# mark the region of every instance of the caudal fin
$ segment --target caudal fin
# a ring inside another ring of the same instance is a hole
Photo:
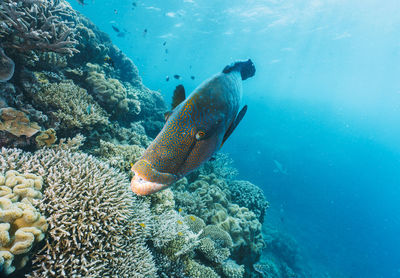
[[[254,76],[256,70],[254,65],[250,58],[246,61],[239,61],[227,66],[223,69],[223,73],[229,73],[233,71],[239,71],[241,75],[242,80],[245,80],[250,77]]]

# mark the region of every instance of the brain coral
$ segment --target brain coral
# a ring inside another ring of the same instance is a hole
[[[33,271],[26,276],[29,277],[155,277],[156,269],[150,252],[144,244],[148,236],[151,218],[148,204],[137,199],[129,190],[129,180],[115,169],[91,156],[81,153],[58,149],[42,149],[31,155],[23,153],[15,149],[8,149],[2,148],[0,155],[0,169],[18,169],[23,172],[40,173],[44,180],[43,198],[40,202],[39,207],[41,212],[48,216],[49,229],[46,243],[33,260]]]
[[[48,226],[46,219],[33,205],[42,198],[41,190],[43,182],[42,178],[33,174],[20,174],[16,171],[10,170],[5,173],[5,175],[0,174],[0,271],[2,268],[5,274],[9,274],[20,268],[24,267],[29,260],[29,252],[35,244],[43,240]]]

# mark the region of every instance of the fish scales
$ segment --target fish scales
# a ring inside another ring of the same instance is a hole
[[[242,81],[254,75],[255,69],[252,62],[250,60],[243,62],[237,62],[227,67],[219,74],[204,82],[170,113],[163,128],[145,152],[141,159],[133,165],[132,169],[135,174],[131,183],[132,190],[139,195],[145,195],[153,193],[165,188],[185,175],[197,168],[219,150],[223,143],[229,136],[240,121],[247,109],[246,105],[238,115],[242,92]]]

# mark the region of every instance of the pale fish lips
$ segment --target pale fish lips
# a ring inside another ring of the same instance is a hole
[[[132,191],[138,195],[148,195],[164,189],[177,180],[177,176],[169,173],[164,173],[160,172],[153,168],[151,164],[145,160],[141,159],[133,165],[132,170],[135,174],[131,181],[131,187]]]
[[[142,196],[151,194],[161,190],[168,186],[169,185],[148,181],[147,181],[141,177],[135,171],[135,176],[132,178],[131,183],[131,187],[132,191],[138,195]]]

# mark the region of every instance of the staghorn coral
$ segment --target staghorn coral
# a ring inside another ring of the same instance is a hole
[[[127,173],[129,176],[132,173],[131,168],[131,163],[134,163],[140,158],[144,151],[144,148],[138,145],[126,145],[114,144],[100,139],[100,144],[98,149],[96,149],[94,153],[101,158],[107,161],[114,167],[119,169],[123,172]]]
[[[263,223],[266,210],[269,205],[265,198],[263,192],[260,188],[248,181],[238,180],[234,180],[232,181],[228,181],[229,187],[231,194],[232,201],[240,206],[246,207],[250,210],[255,213],[255,214],[262,224]]]
[[[37,133],[41,128],[35,122],[31,122],[24,112],[15,109],[10,107],[0,109],[0,129],[8,132],[18,137],[24,135],[30,137]]]
[[[29,253],[33,246],[44,238],[48,225],[46,219],[34,206],[42,197],[41,191],[43,182],[42,177],[31,174],[21,174],[16,171],[10,170],[5,173],[5,175],[0,174],[0,266],[3,270],[5,274],[9,274],[25,266],[28,261],[31,254]]]
[[[38,93],[33,95],[35,102],[43,108],[49,109],[60,122],[63,129],[69,129],[74,128],[91,130],[96,126],[106,126],[108,123],[107,114],[93,99],[85,90],[76,85],[71,80],[67,80],[59,83],[44,83]],[[90,107],[90,111],[88,114],[88,107]]]
[[[42,149],[31,155],[17,150],[3,148],[0,155],[0,168],[19,169],[24,172],[41,173],[44,178],[45,189],[39,205],[41,212],[48,216],[49,228],[48,237],[44,246],[38,253],[33,261],[33,270],[26,277],[75,277],[79,276],[92,277],[155,277],[156,269],[150,252],[146,247],[145,242],[150,233],[149,229],[151,217],[148,204],[139,200],[129,192],[129,180],[115,169],[91,156],[77,152],[73,152],[59,148],[49,149]]]
[[[79,51],[73,47],[77,44],[75,37],[74,29],[69,26],[74,24],[66,19],[76,14],[67,2],[63,0],[37,0],[25,1],[3,0],[0,4],[0,37],[3,47],[16,49],[21,52],[26,52],[30,50],[49,51],[72,55]]]
[[[49,147],[54,144],[57,139],[56,135],[56,131],[52,128],[46,130],[41,132],[38,136],[36,136],[35,140],[38,146],[41,147],[45,146]]]
[[[15,66],[14,62],[5,54],[3,49],[0,46],[0,82],[5,82],[9,80],[13,77]]]

